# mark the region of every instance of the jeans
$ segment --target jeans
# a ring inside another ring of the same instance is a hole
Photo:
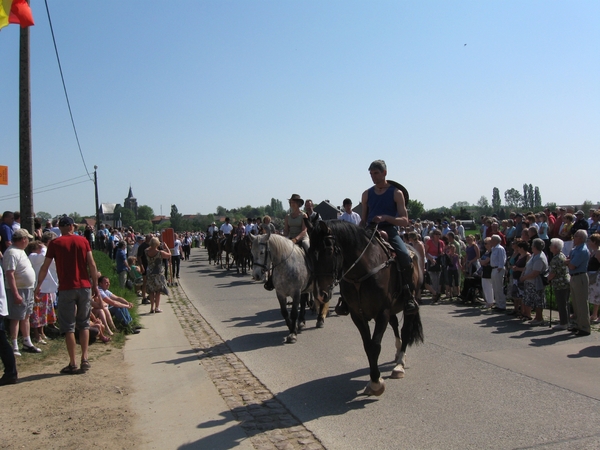
[[[390,244],[394,249],[396,253],[396,258],[402,266],[409,266],[412,262],[410,258],[409,254],[404,242],[398,233],[396,227],[392,226],[381,226],[380,224],[380,229],[388,234],[388,239]]]
[[[172,258],[172,265],[173,275],[177,278],[179,278],[180,265],[180,261],[181,259],[180,255],[173,255]]]

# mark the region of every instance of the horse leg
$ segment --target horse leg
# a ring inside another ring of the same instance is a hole
[[[286,338],[285,343],[295,343],[297,339],[296,326],[296,317],[294,317],[294,310],[292,307],[292,316],[290,317],[287,307],[287,298],[281,294],[277,293],[277,297],[280,305],[280,310],[283,317],[290,333]],[[295,314],[297,317],[297,309]]]
[[[358,317],[351,311],[351,318],[359,330],[363,342],[363,346],[368,358],[370,370],[370,380],[365,389],[364,394],[378,396],[382,395],[385,389],[385,384],[378,367],[378,360],[381,349],[381,341],[385,330],[389,321],[389,311],[381,310],[375,321],[375,327],[373,332],[373,336],[371,336],[368,322]]]
[[[298,321],[298,332],[300,332],[305,328],[306,324],[305,319],[306,307],[308,299],[309,294],[308,293],[304,293],[300,295],[300,299]]]
[[[396,379],[403,378],[405,374],[404,368],[405,366],[405,358],[406,344],[403,345],[403,342],[400,336],[399,323],[397,315],[391,313],[390,320],[390,324],[393,330],[395,338],[395,345],[396,349],[395,360],[396,365],[392,371],[391,378]]]
[[[318,327],[316,328],[323,328],[324,326],[325,319],[327,316],[329,308],[329,301],[326,302],[321,304],[319,309],[319,313],[316,326]]]

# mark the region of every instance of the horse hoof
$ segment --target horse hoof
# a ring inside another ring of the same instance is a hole
[[[290,334],[286,339],[286,343],[291,344],[296,343],[297,341],[297,336],[294,334]]]
[[[318,328],[323,328],[324,326],[324,320],[321,319],[317,321],[316,326]]]
[[[391,377],[393,379],[399,379],[404,378],[405,374],[405,371],[403,367],[399,364],[392,370]]]
[[[369,382],[366,388],[365,389],[364,394],[369,396],[373,395],[374,396],[381,396],[385,390],[385,385],[384,380],[380,378],[378,383],[374,384],[376,383]],[[379,385],[378,387],[376,386]]]

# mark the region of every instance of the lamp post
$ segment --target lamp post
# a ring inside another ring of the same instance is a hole
[[[96,164],[94,167],[94,176],[95,196],[96,218],[96,223],[95,240],[97,248],[100,244],[100,241],[98,237],[99,232],[100,228],[100,215],[98,195],[97,171],[98,166]]]

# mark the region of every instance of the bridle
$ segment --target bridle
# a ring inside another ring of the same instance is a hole
[[[276,264],[273,263],[272,259],[272,255],[269,247],[269,243],[268,238],[266,242],[259,242],[259,247],[265,247],[265,255],[263,264],[259,262],[255,262],[252,264],[261,268],[263,274],[269,270],[271,270],[282,264],[289,259],[292,255],[294,251],[294,244],[291,248],[291,250],[287,257],[283,259]],[[271,263],[268,263],[269,259],[271,259]]]
[[[347,277],[348,273],[355,267],[362,258],[371,244],[376,235],[379,224],[377,224],[367,244],[361,253],[348,269],[342,273],[343,265],[343,259],[341,249],[336,243],[335,235],[329,234],[324,238],[333,241],[331,247],[333,247],[333,255],[334,255],[331,272],[323,272],[324,275],[331,275],[333,282],[328,288],[329,292],[340,283],[341,279],[355,285],[358,291],[359,285],[364,281],[390,265],[393,260],[390,256],[386,261],[370,270],[363,276],[356,280],[351,279]],[[315,274],[318,275],[315,269]]]

